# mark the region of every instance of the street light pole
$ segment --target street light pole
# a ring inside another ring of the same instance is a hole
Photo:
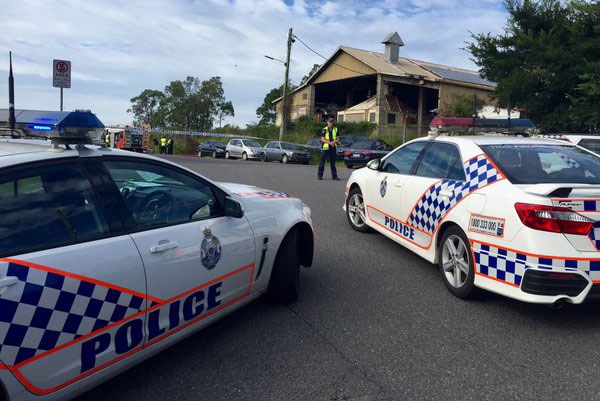
[[[293,35],[292,28],[289,29],[287,44],[287,54],[285,66],[285,75],[283,87],[282,113],[282,121],[280,127],[279,138],[280,142],[282,140],[286,130],[286,126],[287,116],[286,118],[287,110],[287,95],[289,75],[290,58],[291,48],[293,40]]]

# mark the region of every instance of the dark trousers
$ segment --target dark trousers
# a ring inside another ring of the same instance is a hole
[[[321,151],[319,167],[318,168],[318,177],[323,177],[324,169],[326,160],[329,159],[331,170],[332,179],[333,178],[337,177],[337,172],[335,164],[337,155],[336,152],[336,148],[330,146],[329,149]]]

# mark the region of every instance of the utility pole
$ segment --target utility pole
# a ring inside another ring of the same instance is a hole
[[[293,41],[293,35],[292,28],[289,29],[287,44],[287,55],[285,65],[285,77],[283,87],[282,115],[282,122],[280,126],[279,140],[282,141],[286,130],[287,115],[287,95],[289,75],[290,58],[291,48]]]
[[[8,80],[9,102],[9,127],[11,131],[11,135],[14,135],[14,131],[16,127],[15,111],[14,88],[14,81],[12,65],[12,52],[9,51],[9,76]]]

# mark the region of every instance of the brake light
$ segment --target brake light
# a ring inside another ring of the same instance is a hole
[[[362,155],[368,157],[372,156],[374,154],[371,152],[362,152]]]
[[[345,151],[344,154],[345,157],[349,157],[351,152],[347,151]]]
[[[587,235],[594,225],[594,221],[586,217],[567,208],[532,204],[516,203],[515,206],[516,211],[524,225],[533,229],[558,233],[582,235]]]

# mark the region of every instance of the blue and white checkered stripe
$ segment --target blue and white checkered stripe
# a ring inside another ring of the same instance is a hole
[[[580,164],[571,158],[561,153],[558,153],[558,155],[564,163],[573,168],[579,168],[580,166]]]
[[[69,342],[141,311],[144,305],[144,298],[95,284],[15,263],[9,263],[6,276],[16,276],[22,289],[20,299],[8,299],[0,298],[0,359],[9,366],[18,364],[35,356]]]
[[[600,222],[596,222],[593,227],[588,236],[596,248],[596,249],[600,250]]]
[[[257,196],[269,198],[288,198],[289,196],[288,194],[281,192],[264,191],[260,191],[256,193],[258,195]]]
[[[467,181],[447,180],[442,180],[434,184],[421,198],[410,215],[408,221],[410,225],[432,234],[446,213],[450,209],[471,192],[490,184],[504,177],[483,154],[470,160],[465,163],[466,175]],[[447,198],[439,196],[442,191],[449,192],[453,195]]]
[[[521,282],[526,269],[534,267],[540,269],[551,271],[553,270],[562,271],[581,271],[589,275],[592,280],[600,278],[600,260],[587,260],[556,258],[556,257],[537,255],[530,255],[485,244],[473,242],[472,246],[475,259],[476,271],[481,274],[507,282],[509,284],[519,286]]]

